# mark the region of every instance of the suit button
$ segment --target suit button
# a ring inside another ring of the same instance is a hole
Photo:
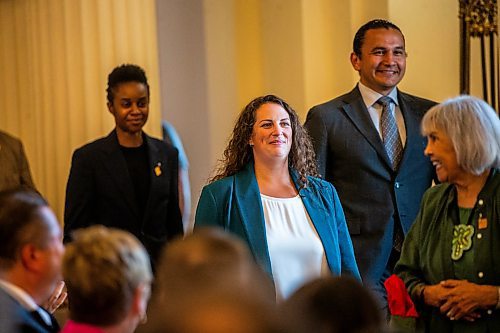
[[[399,190],[400,186],[399,182],[395,182],[395,183],[394,185],[397,190],[398,188]]]
[[[488,309],[487,312],[488,315],[490,315],[494,312],[490,309]]]
[[[478,203],[481,207],[484,203],[484,202],[481,198],[478,202]]]
[[[480,233],[478,233],[477,236],[478,239],[481,239],[482,238],[482,234]]]
[[[479,278],[483,278],[484,274],[483,272],[479,272],[478,275]]]

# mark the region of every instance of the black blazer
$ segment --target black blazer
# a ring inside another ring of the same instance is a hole
[[[423,193],[431,184],[434,174],[434,169],[429,159],[423,155],[427,139],[420,134],[420,123],[424,113],[436,103],[398,91],[398,102],[404,118],[407,136],[403,155],[398,171],[394,172],[379,135],[370,117],[357,86],[351,92],[323,104],[314,107],[309,111],[305,125],[313,141],[321,175],[333,184],[337,190],[343,207],[361,275],[366,284],[378,283],[387,264],[392,248],[394,223],[401,223],[404,233],[407,233],[417,214]]]
[[[149,198],[143,218],[139,215],[138,204],[135,199],[133,184],[129,174],[125,159],[120,149],[116,133],[114,129],[107,137],[99,139],[76,150],[73,155],[71,169],[66,190],[66,198],[64,219],[65,223],[64,227],[65,241],[71,240],[71,231],[96,224],[127,230],[140,239],[155,262],[163,245],[168,240],[183,233],[182,223],[178,200],[178,153],[176,149],[160,140],[144,135],[145,142],[147,146],[150,171],[150,187]]]

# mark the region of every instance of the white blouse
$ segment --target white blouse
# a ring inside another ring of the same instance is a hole
[[[261,194],[261,197],[265,220],[267,241],[276,291],[278,301],[288,297],[305,283],[316,278],[330,273],[322,243],[299,195],[292,198],[279,198],[271,197]]]

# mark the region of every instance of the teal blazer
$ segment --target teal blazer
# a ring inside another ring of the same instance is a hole
[[[249,163],[244,169],[232,176],[226,177],[210,184],[203,188],[196,212],[195,223],[195,229],[202,226],[219,226],[238,236],[247,243],[257,263],[272,277],[272,271],[266,236],[265,222],[260,193],[254,171],[253,163]],[[308,186],[299,190],[298,173],[291,169],[292,178],[312,222],[323,244],[329,268],[334,275],[350,275],[357,279],[361,280],[355,259],[354,252],[343,211],[336,191],[330,183],[314,177],[308,177]]]

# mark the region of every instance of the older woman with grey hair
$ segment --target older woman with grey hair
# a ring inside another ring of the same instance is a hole
[[[134,331],[139,323],[145,321],[147,304],[149,299],[152,274],[149,257],[144,247],[133,235],[125,231],[97,225],[88,228],[79,230],[74,233],[74,241],[67,245],[63,261],[63,276],[68,290],[69,310],[69,320],[63,328],[62,333],[90,333],[101,332],[130,333]]]
[[[500,173],[500,121],[494,110],[484,101],[468,96],[461,96],[449,100],[430,109],[422,119],[422,132],[429,140],[424,152],[431,159],[441,184],[430,188],[423,197],[419,214],[405,240],[400,261],[396,265],[395,271],[404,281],[411,296],[421,314],[426,332],[500,332]]]

